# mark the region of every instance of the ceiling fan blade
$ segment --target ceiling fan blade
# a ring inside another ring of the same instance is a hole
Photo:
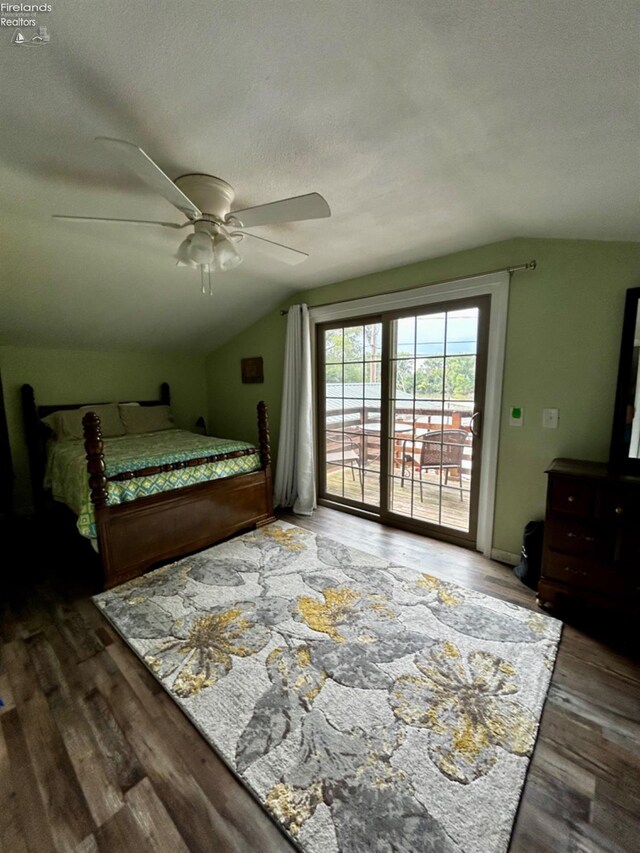
[[[105,137],[96,137],[96,141],[114,153],[129,170],[166,199],[191,220],[198,218],[202,215],[198,208],[140,147],[126,141]]]
[[[260,251],[276,260],[280,261],[289,265],[296,265],[307,259],[310,256],[306,253],[246,232],[232,232],[231,237],[241,233],[243,237],[248,237],[252,241],[256,241],[255,245]]]
[[[330,207],[324,198],[317,192],[281,200],[270,203],[231,212],[227,218],[234,217],[241,221],[243,227],[250,227],[285,222],[306,220],[329,217],[331,213]]]
[[[147,221],[128,219],[121,219],[94,217],[64,215],[52,215],[52,218],[64,220],[68,220],[86,222],[95,222],[115,224],[127,224],[149,226],[157,226],[175,229],[181,229],[189,225],[189,222],[182,224],[154,221]]]

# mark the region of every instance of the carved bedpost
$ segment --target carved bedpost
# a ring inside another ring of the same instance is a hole
[[[170,406],[170,388],[169,383],[163,382],[160,387],[160,400],[163,405]]]
[[[45,464],[43,442],[33,386],[24,383],[21,387],[21,397],[23,417],[30,469],[34,506],[37,513],[41,512],[44,507],[44,489],[43,485]]]
[[[265,487],[266,515],[264,519],[258,523],[258,527],[276,520],[273,511],[273,492],[271,466],[271,458],[269,424],[267,407],[265,401],[260,401],[257,407],[259,438],[259,443],[261,462],[265,477]]]
[[[94,412],[89,412],[83,416],[84,447],[86,451],[87,465],[87,470],[89,474],[89,483],[91,499],[96,510],[107,505],[107,480],[105,476],[105,467],[100,419]]]
[[[260,401],[257,406],[259,438],[259,444],[262,468],[266,470],[271,464],[270,440],[268,416],[268,412],[267,407],[264,401]]]

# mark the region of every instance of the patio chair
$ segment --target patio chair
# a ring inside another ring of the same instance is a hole
[[[405,471],[406,465],[419,467],[420,493],[420,500],[423,501],[423,471],[430,470],[445,470],[445,484],[448,484],[449,470],[458,470],[458,477],[461,501],[463,499],[462,476],[462,461],[465,447],[469,434],[464,430],[445,429],[420,434],[410,439],[403,439],[402,460],[401,487],[404,487]]]
[[[360,442],[356,437],[349,435],[337,430],[326,430],[325,459],[326,465],[334,465],[340,467],[350,468],[352,473],[352,478],[355,482],[355,474],[354,469],[358,468],[360,483],[363,484],[363,467],[361,455],[361,446]]]

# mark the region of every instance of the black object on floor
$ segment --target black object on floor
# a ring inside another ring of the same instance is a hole
[[[514,569],[514,573],[524,584],[533,589],[537,590],[540,577],[544,527],[544,521],[532,521],[527,523],[524,529],[520,563]]]

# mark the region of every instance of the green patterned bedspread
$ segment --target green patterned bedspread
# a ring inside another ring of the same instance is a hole
[[[182,430],[172,429],[158,432],[104,439],[104,453],[107,477],[133,470],[250,448],[251,444],[245,442],[198,435]],[[51,489],[54,499],[68,505],[78,517],[77,526],[81,534],[90,538],[96,538],[95,518],[89,490],[85,452],[82,440],[52,443],[48,456],[44,487]],[[108,505],[115,505],[146,496],[207,481],[259,470],[261,466],[258,450],[254,454],[151,475],[108,484]]]

